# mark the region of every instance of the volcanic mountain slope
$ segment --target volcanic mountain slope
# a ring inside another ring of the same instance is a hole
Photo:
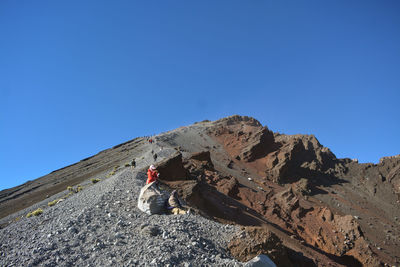
[[[2,263],[6,265],[22,263],[47,265],[72,262],[99,265],[114,262],[123,265],[159,263],[177,265],[189,262],[196,264],[238,265],[238,261],[247,261],[261,253],[266,254],[279,266],[374,266],[400,264],[400,211],[399,207],[400,185],[400,156],[383,158],[379,164],[361,164],[349,159],[338,159],[312,135],[286,135],[272,132],[251,117],[232,116],[213,122],[205,121],[157,135],[153,144],[148,143],[145,138],[138,138],[102,152],[90,158],[13,189],[0,192],[0,204],[3,227],[1,231]],[[179,194],[198,214],[184,217],[181,221],[172,216],[156,215],[147,217],[135,207],[137,194],[145,180],[145,169],[152,163],[158,166],[163,187],[169,190],[177,189]],[[46,205],[51,200],[64,199],[53,207],[45,208],[43,214],[34,218],[20,218],[28,212]],[[66,198],[66,186],[82,183],[83,190]],[[157,251],[150,253],[139,245],[141,240]],[[228,225],[239,225],[241,229],[218,227],[215,221]],[[136,158],[137,168],[124,167],[132,158]],[[172,257],[168,256],[176,239],[178,249]],[[142,233],[149,228],[154,230],[151,238]],[[99,183],[92,185],[89,178],[102,178]],[[110,228],[126,238],[120,238],[110,234]],[[39,240],[27,246],[22,243],[35,238]],[[70,240],[78,235],[78,244]],[[44,252],[31,253],[45,247]],[[92,248],[92,242],[101,244]],[[213,235],[206,234],[208,227]],[[176,235],[189,232],[193,235]],[[113,173],[110,178],[103,178]],[[123,251],[123,257],[118,256]]]

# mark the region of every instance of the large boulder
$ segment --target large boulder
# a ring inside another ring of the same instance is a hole
[[[138,199],[138,208],[142,211],[150,215],[153,214],[161,214],[165,212],[165,202],[168,197],[168,195],[159,190],[156,185],[155,182],[154,182],[144,186],[140,191],[140,193]]]

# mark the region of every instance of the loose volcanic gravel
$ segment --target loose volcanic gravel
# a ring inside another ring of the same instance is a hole
[[[23,217],[0,231],[1,255],[0,266],[240,266],[244,265],[232,259],[226,250],[226,246],[229,239],[238,229],[234,226],[221,224],[204,218],[197,214],[175,215],[148,215],[140,211],[137,207],[137,196],[146,179],[145,172],[147,164],[146,159],[152,154],[148,154],[135,170],[125,168],[112,177],[84,189],[52,207],[45,207],[42,215],[29,218]]]

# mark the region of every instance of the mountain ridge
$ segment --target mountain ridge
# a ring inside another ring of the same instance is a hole
[[[398,207],[400,192],[400,155],[382,158],[378,164],[366,163],[361,164],[348,158],[338,159],[329,148],[322,146],[314,135],[287,135],[273,132],[252,117],[234,115],[215,121],[203,121],[154,136],[154,143],[149,143],[147,138],[136,138],[102,151],[95,155],[50,173],[23,186],[15,187],[13,191],[0,191],[1,221],[5,231],[10,225],[20,223],[12,221],[36,203],[43,203],[66,191],[66,187],[84,183],[84,187],[96,188],[87,181],[94,177],[101,177],[105,183],[107,174],[116,170],[130,175],[126,163],[135,158],[138,164],[137,178],[144,183],[146,167],[153,163],[160,168],[161,180],[168,188],[178,190],[181,197],[202,216],[221,223],[241,225],[249,237],[256,238],[259,231],[267,236],[276,235],[287,252],[268,255],[282,267],[284,255],[288,255],[293,264],[307,264],[341,266],[350,264],[354,265],[377,266],[384,263],[395,264],[400,257],[394,248],[399,245],[399,215]],[[243,256],[244,245],[233,238],[230,255],[238,260],[248,260],[248,256]],[[247,228],[254,226],[267,228],[266,232]],[[252,255],[265,251],[254,250]]]

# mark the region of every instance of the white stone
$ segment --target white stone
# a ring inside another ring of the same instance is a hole
[[[244,266],[247,267],[276,267],[275,263],[267,256],[263,254],[260,254],[260,255],[247,262]]]

